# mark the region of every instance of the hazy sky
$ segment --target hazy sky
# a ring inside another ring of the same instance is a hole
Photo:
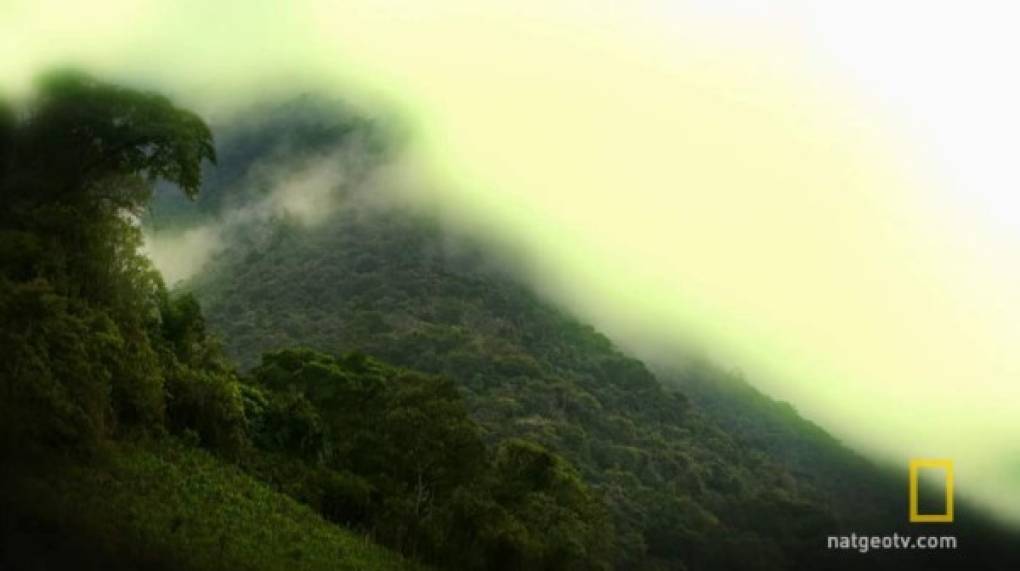
[[[667,350],[678,338],[701,343],[719,363],[740,368],[761,390],[788,401],[851,445],[898,466],[919,455],[954,458],[958,489],[1020,522],[1020,177],[1016,164],[1020,93],[1013,55],[1020,50],[1011,3],[849,2],[506,1],[365,1],[284,3],[256,2],[83,2],[76,8],[64,2],[0,0],[0,74],[8,91],[21,94],[34,72],[53,63],[76,62],[114,79],[156,84],[209,115],[226,112],[253,97],[317,85],[398,111],[415,129],[410,160],[423,175],[419,199],[442,204],[454,223],[513,242],[534,261],[531,277],[538,287],[624,343],[651,353]]]

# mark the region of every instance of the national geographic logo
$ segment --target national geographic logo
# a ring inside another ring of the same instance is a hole
[[[953,507],[953,464],[951,459],[912,459],[909,464],[909,522],[914,523],[952,523],[954,518]],[[918,479],[920,470],[944,470],[945,476],[945,513],[919,513],[919,490]]]

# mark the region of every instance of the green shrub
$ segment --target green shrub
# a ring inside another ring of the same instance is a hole
[[[225,372],[200,370],[179,366],[170,375],[167,382],[169,428],[176,432],[190,430],[197,434],[202,445],[230,457],[238,457],[247,442],[247,423],[240,385],[235,377]]]
[[[90,447],[113,431],[112,372],[105,364],[114,359],[123,342],[116,327],[102,312],[90,309],[56,293],[44,279],[16,284],[0,277],[0,321],[5,325],[0,331],[0,352],[4,357],[0,362],[0,430],[6,439],[4,447],[8,452],[25,445],[78,445]]]

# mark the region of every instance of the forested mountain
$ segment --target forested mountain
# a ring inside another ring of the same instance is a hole
[[[612,555],[611,525],[601,503],[565,460],[534,442],[510,439],[486,448],[478,425],[467,416],[462,397],[449,379],[389,365],[355,352],[339,358],[291,348],[265,355],[260,367],[241,377],[208,332],[199,306],[191,294],[169,292],[141,250],[139,218],[158,179],[194,197],[200,186],[202,161],[215,159],[211,132],[201,119],[156,94],[113,86],[72,71],[44,76],[32,104],[18,109],[0,108],[0,271],[0,396],[0,508],[0,569],[381,569],[414,568],[425,562],[449,568],[561,569],[607,567]]]
[[[395,153],[388,130],[342,104],[310,97],[254,110],[214,129],[160,95],[113,86],[75,72],[45,76],[31,105],[0,109],[0,343],[0,569],[609,569],[736,569],[996,567],[1012,568],[1011,539],[976,525],[953,526],[962,548],[951,553],[825,551],[827,534],[903,532],[904,502],[895,482],[784,407],[710,365],[649,368],[588,326],[533,294],[482,245],[448,235],[434,217],[375,197],[374,175]],[[166,237],[199,236],[185,252],[204,265],[190,279],[169,289],[143,252],[143,226],[153,248]]]
[[[488,447],[517,439],[540,443],[572,463],[605,504],[613,524],[613,563],[621,569],[762,569],[857,566],[856,554],[825,552],[825,535],[867,530],[906,533],[904,482],[849,451],[821,430],[722,370],[705,363],[660,368],[656,377],[645,364],[624,354],[601,334],[541,299],[499,265],[499,255],[465,239],[451,237],[437,219],[420,211],[366,201],[357,182],[388,154],[377,145],[367,151],[361,142],[372,125],[312,97],[255,114],[239,137],[232,126],[223,127],[219,149],[232,157],[231,177],[219,178],[190,211],[172,195],[158,197],[152,223],[174,228],[228,223],[222,252],[182,287],[193,291],[205,309],[210,328],[224,340],[226,351],[245,368],[259,366],[259,354],[298,344],[332,355],[355,350],[398,365],[454,379]],[[236,224],[236,213],[267,201],[262,164],[303,164],[332,155],[338,147],[359,157],[359,176],[339,178],[333,189],[337,207],[325,221],[306,226],[284,210]],[[868,566],[957,565],[961,560],[943,553],[929,561],[917,554],[868,554]],[[980,539],[989,561],[999,560],[1001,541]],[[250,140],[264,142],[253,152]]]
[[[33,101],[19,107],[0,105],[0,365],[0,569],[405,569],[416,565],[345,528],[330,523],[308,505],[275,490],[243,465],[272,453],[272,445],[257,436],[263,414],[244,399],[257,398],[269,408],[284,396],[242,383],[216,343],[206,335],[198,306],[190,296],[171,294],[140,249],[142,237],[137,221],[158,179],[192,196],[199,191],[202,161],[215,159],[211,132],[201,119],[157,94],[116,87],[75,72],[57,72],[41,78]]]

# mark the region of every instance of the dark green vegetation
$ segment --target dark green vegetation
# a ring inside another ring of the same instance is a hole
[[[147,259],[139,253],[141,234],[135,219],[147,202],[152,181],[163,180],[194,196],[200,184],[200,162],[214,157],[211,134],[200,119],[159,96],[111,86],[71,72],[43,77],[37,97],[26,109],[0,108],[0,356],[0,502],[2,506],[0,568],[160,569],[404,568],[403,559],[325,521],[309,510],[227,464],[251,448],[241,382],[216,345],[203,331],[201,315],[192,297],[171,295]],[[218,458],[179,443],[171,434],[215,452]]]
[[[468,417],[456,386],[446,378],[393,368],[355,352],[339,359],[306,350],[286,350],[265,355],[251,375],[252,385],[245,388],[246,408],[255,445],[267,454],[253,454],[243,463],[265,480],[314,507],[327,518],[346,525],[367,528],[378,540],[410,556],[453,568],[556,569],[603,567],[608,561],[611,532],[604,509],[567,463],[541,446],[527,441],[507,440],[487,453],[476,424]]]
[[[784,407],[709,365],[663,370],[658,377],[603,336],[541,300],[506,274],[483,248],[451,241],[432,217],[379,206],[366,183],[390,153],[380,128],[350,110],[308,98],[276,108],[263,108],[220,130],[214,169],[212,136],[200,119],[156,95],[113,87],[73,73],[46,78],[30,109],[0,109],[0,366],[1,568],[192,569],[390,569],[423,565],[453,569],[754,569],[937,566],[1011,561],[996,537],[954,527],[964,549],[956,555],[826,553],[826,534],[900,532],[905,499],[887,477]],[[159,180],[148,227],[171,231],[210,223],[219,230],[220,252],[198,277],[171,292],[142,253],[138,219]],[[276,197],[283,180],[292,183],[326,160],[334,164],[317,225],[307,226]]]
[[[603,506],[566,461],[534,442],[508,440],[486,449],[478,425],[468,417],[461,395],[449,379],[387,365],[358,353],[336,358],[300,349],[267,354],[251,375],[240,377],[207,332],[200,307],[192,295],[171,293],[140,251],[141,235],[137,220],[157,179],[176,186],[193,199],[200,183],[200,162],[214,159],[211,132],[200,119],[157,95],[114,87],[71,72],[44,77],[32,105],[16,114],[3,109],[0,250],[0,355],[0,447],[4,542],[0,562],[5,568],[57,567],[210,569],[225,568],[396,568],[410,565],[399,555],[376,546],[374,539],[413,559],[455,568],[558,569],[608,567],[612,551],[611,526]],[[325,135],[351,137],[347,130]]]
[[[20,478],[6,486],[1,502],[4,544],[0,544],[0,569],[126,569],[167,570],[186,569],[319,570],[406,569],[410,567],[404,559],[367,541],[362,536],[327,522],[308,507],[281,494],[230,465],[190,445],[166,438],[156,441],[109,444],[87,462],[48,462],[45,469],[33,470],[33,478]]]

